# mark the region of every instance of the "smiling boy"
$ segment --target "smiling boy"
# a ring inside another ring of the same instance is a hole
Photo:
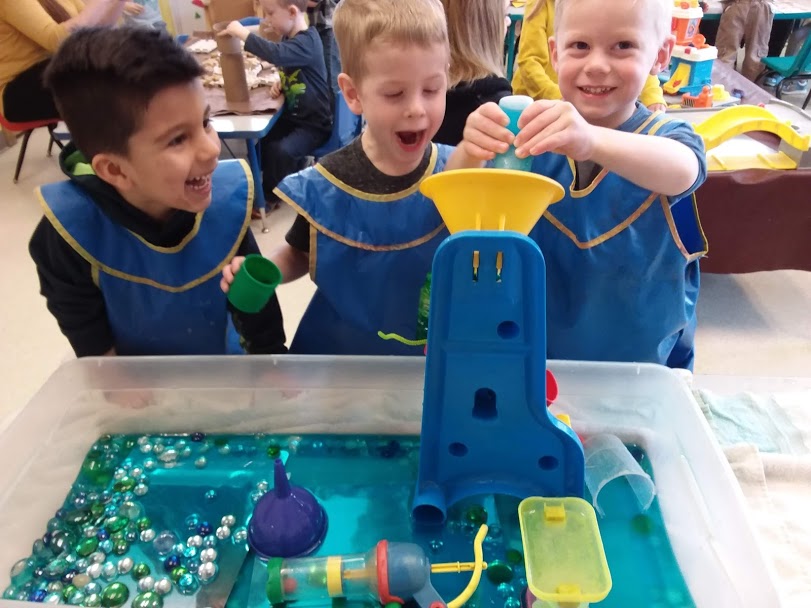
[[[43,186],[39,192],[45,215],[34,232],[29,247],[48,307],[78,356],[129,355],[219,354],[242,351],[230,322],[226,300],[218,286],[220,271],[233,256],[259,252],[248,225],[253,198],[252,181],[243,162],[218,162],[221,143],[210,122],[197,61],[163,31],[138,28],[78,30],[63,43],[46,72],[46,80],[73,140],[60,155],[60,164],[69,181]],[[274,296],[263,311],[254,315],[232,314],[248,352],[284,352],[284,334],[278,302]]]
[[[699,279],[698,259],[707,251],[692,194],[706,178],[706,160],[702,141],[689,124],[650,111],[636,101],[647,78],[666,67],[675,41],[670,32],[672,2],[668,0],[614,0],[607,11],[602,0],[556,0],[555,35],[550,41],[550,49],[563,100],[534,102],[521,115],[517,137],[506,130],[507,117],[494,103],[483,106],[468,118],[463,141],[448,164],[448,168],[477,167],[514,143],[518,157],[535,156],[531,170],[554,179],[567,189],[563,200],[550,208],[530,233],[545,255],[547,273],[547,337],[549,358],[651,362],[692,369]]]

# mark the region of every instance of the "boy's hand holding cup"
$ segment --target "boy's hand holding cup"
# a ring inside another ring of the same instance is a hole
[[[239,311],[253,314],[261,311],[270,299],[282,278],[279,268],[272,262],[259,254],[252,254],[245,257],[235,257],[223,270],[223,276],[220,284],[221,288],[227,295],[229,302]]]

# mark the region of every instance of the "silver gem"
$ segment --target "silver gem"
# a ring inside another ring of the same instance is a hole
[[[47,587],[47,591],[51,593],[58,592],[62,591],[63,587],[63,584],[59,581],[53,581],[49,583]]]
[[[146,576],[138,581],[138,589],[142,592],[152,591],[156,584],[155,579],[151,576]]]
[[[116,480],[120,480],[124,478],[127,474],[126,470],[122,469],[124,468],[120,468],[115,471],[114,478]]]
[[[150,440],[148,436],[141,436],[137,441],[138,445],[141,446],[146,444],[150,442]]]
[[[156,443],[153,449],[154,453],[159,455],[164,452],[165,448],[165,446],[164,445],[160,443]]]
[[[143,542],[151,542],[155,539],[156,534],[155,530],[150,528],[145,530],[141,531],[140,536],[140,540]]]
[[[216,563],[211,562],[207,562],[200,565],[197,572],[200,579],[201,583],[207,583],[214,579],[218,572],[218,567]]]
[[[187,538],[187,546],[192,547],[201,547],[203,543],[203,538],[199,535],[195,535]]]
[[[106,558],[105,553],[100,551],[96,551],[89,556],[89,558],[92,563],[96,563],[101,564],[105,562]]]
[[[86,558],[81,558],[76,561],[75,566],[76,570],[83,571],[87,569],[90,564],[89,560]]]
[[[162,462],[174,462],[178,456],[178,452],[173,448],[169,448],[159,454],[159,460]],[[157,452],[157,445],[155,451]]]
[[[43,601],[43,603],[48,604],[57,605],[62,603],[62,596],[61,592],[53,592],[48,594]]]
[[[244,527],[240,527],[235,530],[233,534],[233,540],[236,542],[245,542],[247,539],[247,529]]]
[[[202,550],[200,554],[200,558],[201,562],[214,562],[217,558],[217,553],[216,549],[210,547]]]
[[[129,573],[132,569],[134,565],[133,559],[129,557],[125,557],[118,562],[117,569],[120,574],[125,574]]]
[[[90,595],[97,594],[101,593],[103,587],[97,582],[91,582],[84,587],[83,590],[86,595]]]
[[[192,455],[192,451],[191,447],[187,446],[185,447],[184,447],[181,453],[184,458],[187,458]]]
[[[230,446],[226,444],[226,445],[221,446],[218,450],[219,454],[226,455],[230,454],[231,450]]]
[[[155,469],[157,465],[157,461],[155,459],[149,458],[144,460],[143,465],[146,470],[150,471]]]
[[[262,480],[256,484],[256,489],[264,493],[268,491],[269,487],[269,483],[265,480]]]
[[[162,577],[155,582],[154,589],[157,593],[163,596],[171,592],[172,588],[172,581],[167,577]]]
[[[88,567],[86,573],[94,579],[101,577],[102,567],[101,563],[93,563]]]
[[[227,526],[222,526],[217,528],[216,535],[218,539],[223,540],[227,539],[231,534],[231,529]]]
[[[98,532],[98,528],[91,526],[87,526],[89,527],[84,528],[83,533],[85,537],[89,538],[94,537],[96,536]]]
[[[131,476],[137,479],[141,477],[144,473],[144,470],[140,467],[134,467],[131,472]]]
[[[135,495],[140,497],[146,495],[148,492],[148,487],[147,485],[143,483],[139,483],[134,487],[133,491]]]
[[[177,450],[182,450],[186,447],[187,443],[184,439],[180,439],[176,441],[174,445]]]
[[[147,443],[140,445],[140,451],[145,454],[152,452],[153,448],[152,444]]]
[[[118,572],[116,566],[111,562],[105,562],[102,567],[102,577],[107,581],[112,581],[116,576]]]
[[[207,460],[205,456],[199,456],[195,461],[195,467],[199,469],[205,468],[207,464]]]
[[[222,517],[221,521],[221,525],[224,526],[232,527],[234,526],[236,522],[236,518],[232,515],[226,515]]]

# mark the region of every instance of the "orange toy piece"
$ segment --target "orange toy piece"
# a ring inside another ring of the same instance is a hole
[[[704,86],[701,92],[697,95],[683,94],[681,103],[682,107],[707,108],[713,107],[713,94],[711,86]]]

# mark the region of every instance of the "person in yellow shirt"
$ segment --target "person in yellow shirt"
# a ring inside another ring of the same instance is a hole
[[[550,59],[548,42],[554,31],[555,0],[533,0],[527,4],[517,59],[517,68],[512,81],[513,93],[527,95],[536,100],[543,99],[555,100],[561,98],[557,75]],[[657,76],[649,75],[639,98],[640,102],[652,111],[666,111],[666,105]]]
[[[111,25],[117,22],[126,4],[124,0],[10,0],[0,0],[0,114],[11,122],[23,122],[56,118],[58,114],[51,96],[42,83],[42,75],[50,57],[62,41],[74,30],[81,27]]]

